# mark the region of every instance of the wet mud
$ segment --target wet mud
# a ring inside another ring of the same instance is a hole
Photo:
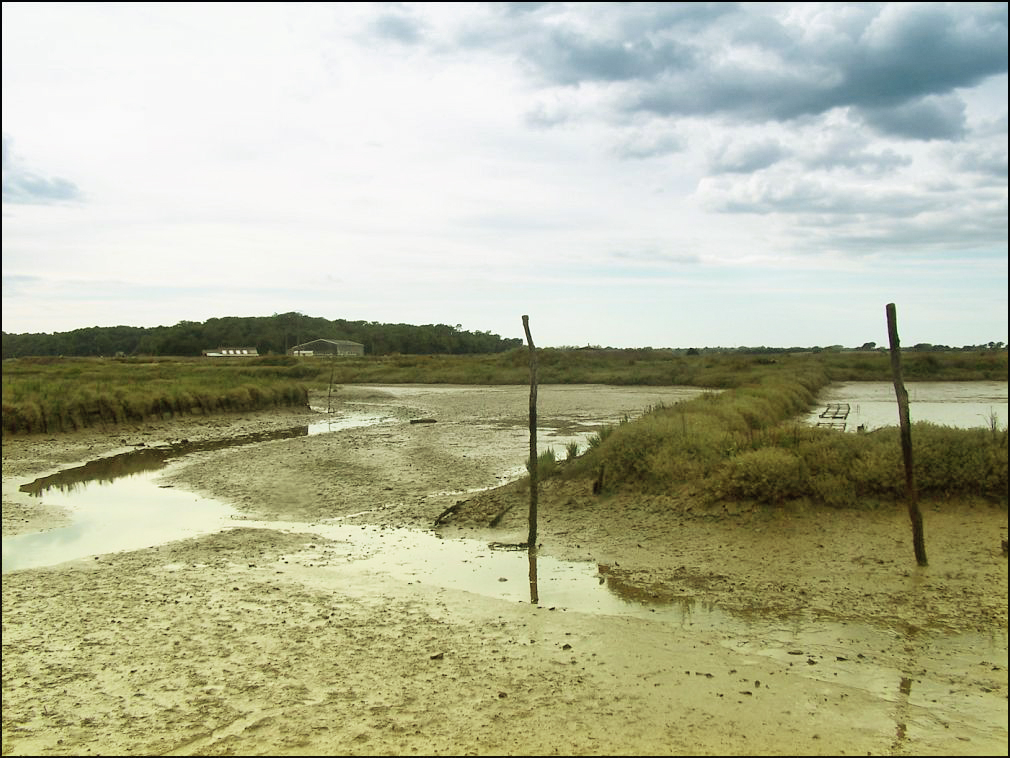
[[[280,412],[223,420],[168,422],[134,430],[4,442],[4,539],[40,535],[81,521],[82,507],[58,500],[89,489],[80,467],[127,451],[190,445],[154,469],[120,476],[147,492],[173,493],[223,511],[198,534],[158,540],[145,547],[102,551],[3,573],[3,754],[600,754],[1005,754],[1007,739],[1007,564],[998,544],[1006,535],[1006,508],[983,503],[937,502],[925,507],[929,568],[914,565],[905,513],[703,507],[687,498],[596,497],[574,486],[544,483],[536,567],[538,604],[531,603],[529,554],[489,547],[525,538],[524,510],[518,506],[492,531],[478,515],[524,495],[513,480],[527,453],[524,388],[352,387],[337,397],[339,415],[371,414],[382,423],[228,446],[221,442],[331,421],[333,414]],[[661,388],[541,388],[542,444],[560,449],[601,423],[677,397]],[[462,500],[459,518],[435,530],[435,517]],[[94,466],[98,491],[118,476]]]

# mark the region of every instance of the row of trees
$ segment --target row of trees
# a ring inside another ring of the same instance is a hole
[[[210,319],[204,322],[183,321],[175,325],[148,328],[124,326],[85,328],[62,333],[16,334],[2,333],[2,351],[4,359],[29,356],[113,356],[117,355],[180,356],[199,356],[205,350],[223,347],[255,347],[260,354],[282,354],[295,345],[318,339],[343,339],[364,343],[366,354],[463,354],[503,352],[522,345],[522,338],[505,339],[489,332],[462,330],[460,326],[391,324],[361,321],[331,320],[293,312],[265,317],[230,317]]]

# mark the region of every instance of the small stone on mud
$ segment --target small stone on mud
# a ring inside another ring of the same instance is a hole
[[[444,657],[444,652],[440,652],[430,656],[431,661],[432,660],[442,660]]]

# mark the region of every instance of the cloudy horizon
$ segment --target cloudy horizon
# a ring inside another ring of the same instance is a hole
[[[1007,340],[1007,3],[197,4],[3,4],[3,331],[10,333],[66,331],[93,326],[155,326],[220,317],[296,312],[320,318],[460,326],[520,338],[526,313],[537,345],[688,346],[887,344],[885,305],[895,302],[902,344],[964,345]]]

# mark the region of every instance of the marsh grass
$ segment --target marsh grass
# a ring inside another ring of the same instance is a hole
[[[297,364],[280,364],[244,359],[135,360],[83,359],[44,360],[21,359],[5,362],[3,376],[3,433],[52,433],[178,416],[248,411],[284,406],[305,406],[308,401],[308,389],[298,376],[304,370]]]
[[[605,429],[590,441],[589,451],[570,468],[571,476],[590,477],[605,469],[607,490],[663,493],[688,484],[710,501],[749,501],[774,505],[800,499],[838,507],[866,506],[904,496],[905,486],[899,431],[895,426],[864,434],[854,434],[797,423],[796,418],[813,407],[816,391],[827,382],[826,372],[813,371],[788,378],[765,373],[754,385],[703,396],[668,407],[653,408],[633,422]],[[912,426],[916,486],[919,494],[929,497],[976,496],[1007,503],[1007,433],[992,419],[988,428],[960,429],[919,422]]]
[[[541,481],[556,475],[558,472],[558,460],[555,452],[553,448],[548,448],[538,454],[537,463],[537,473],[538,477]],[[526,458],[526,469],[530,472],[530,458]]]

